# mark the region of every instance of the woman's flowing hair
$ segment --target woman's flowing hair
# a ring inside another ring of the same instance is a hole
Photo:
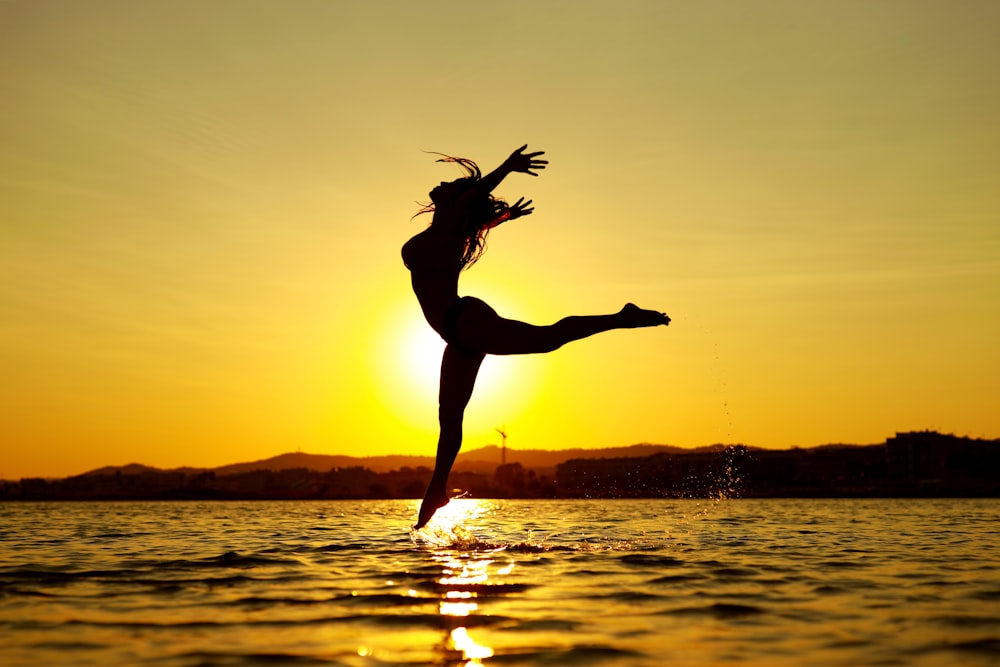
[[[472,204],[465,235],[465,245],[461,261],[462,269],[467,268],[476,262],[486,249],[486,240],[489,230],[510,218],[510,208],[507,203],[487,192],[482,198]],[[430,152],[441,157],[437,162],[457,164],[466,172],[466,176],[451,182],[464,190],[473,187],[483,177],[477,163],[469,159],[451,156],[440,153]],[[423,204],[418,202],[422,207],[413,217],[426,213],[433,213],[435,209],[434,203]]]

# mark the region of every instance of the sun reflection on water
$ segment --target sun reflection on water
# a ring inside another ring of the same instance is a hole
[[[427,525],[418,530],[411,530],[411,539],[416,543],[424,543],[431,546],[458,549],[471,549],[482,550],[484,544],[463,526],[497,509],[494,501],[463,498],[453,498],[449,503],[438,510]]]
[[[491,647],[478,643],[469,636],[466,627],[457,627],[452,630],[450,637],[451,642],[455,649],[463,653],[463,659],[467,661],[464,667],[482,667],[483,663],[480,660],[491,657],[495,654]]]
[[[495,509],[495,503],[489,500],[466,498],[454,498],[445,505],[437,510],[430,523],[443,527],[459,525],[466,522],[473,521]]]
[[[451,628],[444,647],[457,658],[460,653],[464,667],[484,667],[482,661],[495,655],[493,648],[472,638],[463,620],[479,611],[479,596],[484,587],[489,585],[489,568],[495,562],[490,552],[477,552],[475,548],[481,544],[463,525],[495,509],[492,502],[467,499],[455,499],[437,513],[431,523],[420,532],[421,537],[432,544],[449,550],[435,552],[432,557],[441,565],[441,575],[436,581],[444,593],[439,601],[439,613]],[[512,562],[499,569],[498,573],[509,574],[514,566]]]

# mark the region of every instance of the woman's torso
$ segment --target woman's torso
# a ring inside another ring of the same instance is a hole
[[[448,309],[458,298],[458,279],[462,268],[461,259],[465,245],[461,238],[438,229],[432,225],[407,241],[402,248],[402,256],[404,263],[411,272],[411,283],[415,294],[428,322],[438,333],[442,332],[445,316]]]

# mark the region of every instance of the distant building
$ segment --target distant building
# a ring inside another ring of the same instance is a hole
[[[948,447],[955,444],[955,438],[932,432],[910,432],[897,434],[886,441],[889,478],[895,482],[940,485],[947,476]]]
[[[889,478],[893,488],[908,490],[924,495],[980,495],[995,496],[1000,494],[1000,442],[965,438],[928,431],[898,433],[886,441]]]

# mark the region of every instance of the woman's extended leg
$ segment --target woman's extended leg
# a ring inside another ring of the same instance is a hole
[[[602,315],[574,316],[566,317],[551,325],[541,326],[500,317],[489,305],[477,299],[472,299],[459,318],[456,328],[457,338],[464,345],[496,355],[529,354],[551,352],[569,342],[614,329],[649,327],[669,324],[670,318],[663,313],[642,309],[629,302],[617,313]]]
[[[591,316],[569,316],[549,326],[538,326],[500,317],[490,306],[478,299],[469,299],[456,323],[455,342],[447,344],[442,360],[439,399],[439,415],[440,431],[434,472],[421,505],[415,529],[423,527],[440,507],[448,503],[447,480],[462,443],[462,427],[464,412],[471,396],[479,369],[486,353],[501,355],[551,352],[569,342],[613,329],[646,327],[669,324],[670,319],[665,314],[628,304],[617,313]]]
[[[462,428],[464,412],[472,393],[478,372],[485,355],[450,344],[445,349],[442,359],[439,395],[439,417],[440,431],[434,472],[421,505],[415,529],[423,527],[430,519],[436,510],[448,502],[447,489],[447,480],[462,443]]]

